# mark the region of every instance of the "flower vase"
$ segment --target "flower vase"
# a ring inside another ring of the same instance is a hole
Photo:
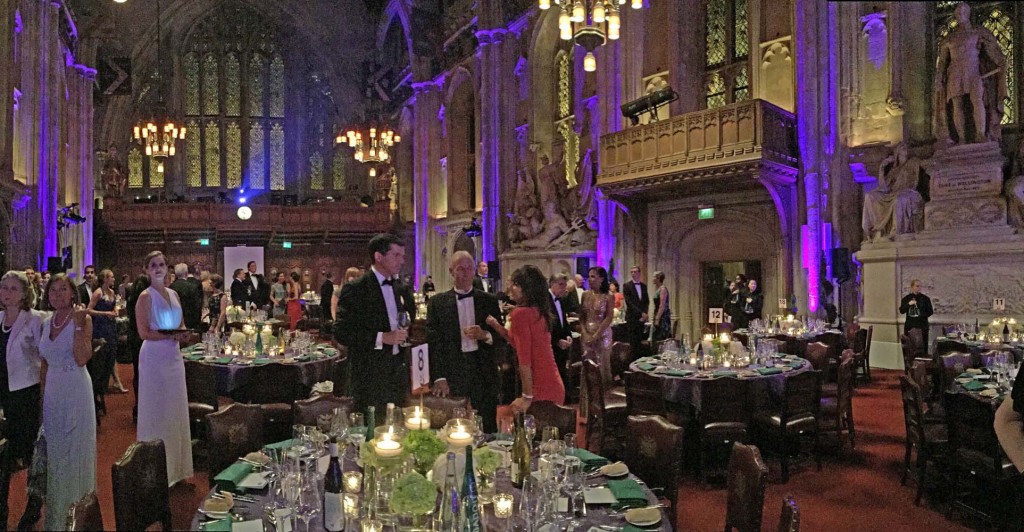
[[[484,504],[490,503],[496,493],[495,476],[495,472],[485,473],[477,469],[476,474],[478,489],[478,497],[482,505]]]

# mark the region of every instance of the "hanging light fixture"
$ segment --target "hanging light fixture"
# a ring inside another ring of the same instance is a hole
[[[157,172],[164,173],[164,159],[176,155],[176,142],[185,138],[186,128],[178,126],[168,110],[163,98],[164,86],[160,74],[163,57],[161,50],[161,13],[159,0],[157,0],[157,70],[153,80],[157,83],[158,102],[153,108],[148,119],[142,120],[133,127],[133,139],[142,145],[145,155],[157,159]]]
[[[397,134],[389,127],[380,127],[375,124],[366,127],[366,132],[359,128],[353,128],[337,135],[334,142],[339,145],[345,144],[354,149],[354,159],[360,162],[384,163],[390,160],[390,150],[393,146],[401,141],[401,136]]]
[[[566,41],[572,41],[586,50],[583,65],[586,72],[596,71],[596,57],[594,53],[596,48],[605,44],[607,40],[617,40],[620,36],[621,20],[618,6],[625,5],[626,0],[538,0],[538,5],[541,10],[550,9],[553,3],[562,10],[558,18],[560,38]],[[631,0],[631,8],[641,10],[644,6],[644,0]]]

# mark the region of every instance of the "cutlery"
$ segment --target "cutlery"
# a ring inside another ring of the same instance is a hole
[[[656,505],[649,505],[651,506],[632,508],[624,509],[621,511],[611,511],[607,512],[607,515],[616,516],[624,516],[627,511],[637,509],[649,509],[664,508],[667,506],[664,504],[658,504]]]
[[[256,499],[250,496],[239,494],[235,494],[225,491],[222,491],[213,495],[215,496],[224,497],[229,494],[236,500],[247,502],[257,502]]]

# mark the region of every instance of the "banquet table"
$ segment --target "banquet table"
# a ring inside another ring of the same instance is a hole
[[[782,371],[777,373],[773,370],[756,365],[752,365],[747,368],[733,368],[734,374],[729,374],[729,369],[723,368],[701,371],[687,364],[675,369],[669,367],[657,357],[643,357],[630,364],[630,371],[643,372],[660,378],[665,401],[676,404],[687,405],[699,413],[704,406],[701,391],[704,383],[721,378],[733,378],[748,382],[748,396],[754,409],[766,408],[772,404],[772,398],[781,396],[786,378],[814,369],[807,360],[791,355],[787,355],[774,360],[775,367]]]
[[[249,381],[250,373],[254,367],[271,364],[278,365],[293,365],[297,367],[300,381],[305,387],[311,388],[315,383],[333,379],[333,365],[339,358],[339,352],[327,344],[319,344],[303,355],[292,358],[279,357],[259,358],[254,359],[242,357],[222,357],[218,355],[205,355],[194,346],[180,350],[187,363],[196,363],[208,365],[215,369],[218,395],[226,396]]]
[[[611,506],[605,505],[588,504],[586,508],[586,517],[576,517],[581,524],[576,530],[583,531],[599,531],[622,530],[627,524],[622,515],[610,515]],[[256,502],[242,502],[236,500],[234,511],[244,519],[263,519],[264,530],[275,530],[274,525],[264,510],[270,500],[269,488],[258,490],[246,491],[245,495],[252,498]],[[510,523],[518,518],[515,513],[511,519],[500,519],[495,516],[493,504],[483,504],[482,519],[483,530],[498,532],[507,530]],[[230,525],[226,520],[218,521],[209,519],[197,510],[190,525],[190,530],[202,530],[206,532],[215,532],[219,530],[230,530]],[[512,494],[514,498],[514,509],[518,510],[522,491],[512,486],[509,475],[498,474],[495,481],[495,492]],[[660,508],[661,519],[657,524],[637,529],[655,531],[673,531],[672,518],[666,508]],[[651,505],[658,505],[658,498],[647,486],[634,475],[630,474],[626,477],[638,482]],[[343,471],[362,471],[351,457],[355,454],[350,452],[345,454],[342,464]],[[586,488],[598,487],[607,484],[608,479],[600,475],[587,478]],[[542,532],[554,532],[563,530],[562,526],[567,523],[568,513],[564,513],[558,527],[547,525],[538,528]],[[309,530],[322,530],[322,513],[318,512],[309,522]],[[300,520],[296,519],[296,530],[306,530]],[[359,527],[349,523],[345,530],[359,530]],[[205,498],[209,498],[217,491],[212,488]],[[398,530],[393,526],[385,526],[389,530]],[[322,464],[321,469],[325,470],[327,464]],[[211,523],[200,526],[203,522]],[[533,460],[536,466],[536,455]]]
[[[1012,353],[1016,362],[1021,362],[1024,357],[1024,342],[997,343],[966,340],[962,340],[946,337],[937,337],[933,358],[937,359],[945,354],[956,351],[961,351],[965,345],[969,353],[977,357],[986,352],[993,350],[1005,350]]]
[[[802,357],[806,352],[806,348],[809,343],[820,342],[830,346],[830,356],[837,359],[845,345],[845,339],[842,332],[837,329],[830,329],[823,332],[812,334],[797,334],[793,335],[780,333],[772,334],[755,334],[747,329],[738,329],[732,333],[732,337],[735,341],[739,341],[746,345],[751,336],[758,339],[770,338],[786,342],[784,352]]]
[[[950,386],[950,392],[968,395],[976,400],[984,403],[990,406],[995,411],[1007,396],[1008,392],[1005,387],[1001,387],[997,385],[992,381],[986,378],[988,374],[984,372],[972,372],[966,372],[957,377]]]

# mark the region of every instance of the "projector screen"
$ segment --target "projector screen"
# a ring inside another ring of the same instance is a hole
[[[256,271],[260,274],[264,274],[264,247],[259,247],[237,246],[237,247],[224,247],[224,279],[225,281],[224,290],[230,293],[230,289],[233,278],[232,275],[235,269],[240,268],[247,271],[247,263],[251,261],[256,261]]]

